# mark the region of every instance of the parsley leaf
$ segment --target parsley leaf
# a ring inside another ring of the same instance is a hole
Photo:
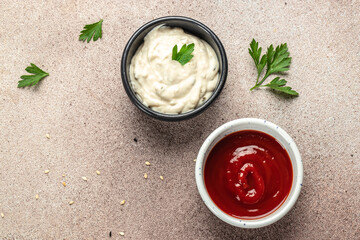
[[[18,82],[18,88],[24,87],[27,86],[31,86],[35,85],[43,78],[49,75],[49,74],[45,72],[32,63],[29,64],[32,66],[27,67],[25,70],[29,73],[34,74],[32,75],[23,75],[19,78],[23,79]]]
[[[103,19],[99,20],[101,21],[92,24],[86,25],[85,26],[83,31],[82,29],[80,36],[79,35],[79,40],[84,42],[87,38],[87,42],[89,42],[93,37],[93,41],[97,41],[100,38],[102,38],[102,25]]]
[[[285,86],[287,82],[285,79],[278,80],[281,78],[279,77],[277,77],[274,79],[269,83],[265,85],[261,85],[265,87],[269,87],[273,89],[290,95],[296,96],[300,95],[294,90],[292,90],[292,88],[288,86]]]
[[[251,43],[250,44],[251,50],[249,47],[249,53],[253,59],[255,63],[256,67],[258,71],[257,82],[255,83],[257,83],[261,73],[266,64],[266,59],[267,61],[266,54],[260,59],[262,48],[258,48],[258,43],[253,39]]]
[[[268,75],[276,73],[280,73],[286,71],[288,71],[290,66],[291,61],[291,57],[289,57],[290,52],[289,54],[286,42],[285,44],[281,44],[281,45],[276,47],[275,52],[273,49],[273,45],[270,45],[267,52],[267,70],[266,75]]]
[[[193,55],[191,54],[194,50],[194,43],[186,45],[185,43],[181,48],[179,52],[177,50],[177,45],[174,46],[172,52],[172,60],[176,60],[177,61],[182,65],[184,65],[190,61],[193,57]]]
[[[262,85],[263,83],[271,74],[282,73],[289,70],[291,61],[291,57],[289,57],[290,54],[287,47],[287,44],[285,43],[278,46],[274,49],[273,45],[271,45],[267,48],[267,52],[260,59],[262,49],[258,47],[258,43],[253,39],[248,50],[250,55],[253,59],[258,72],[257,80],[254,86],[250,90],[255,89],[259,87],[268,87],[291,95],[298,96],[299,94],[288,86],[285,86],[287,82],[285,79],[281,79],[277,77],[268,84]],[[260,76],[265,66],[266,64],[266,71],[264,76],[260,82],[259,80]]]

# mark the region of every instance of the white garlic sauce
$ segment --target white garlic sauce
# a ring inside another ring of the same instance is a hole
[[[131,61],[130,70],[130,81],[133,89],[143,104],[158,112],[169,114],[176,114],[188,112],[200,106],[211,96],[219,81],[219,63],[217,56],[212,48],[208,43],[193,35],[186,33],[180,28],[172,28],[162,25],[155,28],[146,35],[143,43],[138,49]],[[183,66],[178,61],[172,60],[172,49],[176,44],[179,51],[183,44],[190,44],[194,42],[193,58]]]

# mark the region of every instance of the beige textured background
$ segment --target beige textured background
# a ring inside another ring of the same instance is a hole
[[[360,1],[173,1],[25,1],[0,0],[0,212],[4,212],[4,218],[0,218],[0,239],[110,239],[125,239],[359,239],[360,233],[360,105]],[[244,230],[227,225],[211,214],[202,202],[195,185],[193,160],[204,139],[218,126],[228,121],[244,117],[264,118],[281,126],[295,139],[303,158],[304,168],[304,186],[298,201],[293,210],[276,224],[260,229]],[[203,114],[189,121],[173,123],[161,122],[145,116],[130,102],[122,86],[120,74],[120,60],[123,48],[133,32],[147,21],[166,15],[182,15],[194,18],[209,26],[220,38],[228,53],[229,71],[226,86],[217,101]],[[287,41],[293,61],[287,79],[290,85],[300,93],[300,97],[287,99],[264,89],[252,92],[248,91],[255,81],[255,67],[246,49],[254,36],[262,47]],[[24,89],[17,89],[17,82],[31,61],[51,74],[37,86]],[[78,41],[78,36],[84,25],[97,21],[103,17],[103,39],[88,44]],[[142,176],[145,172],[150,176],[146,181]],[[150,161],[152,166],[145,166],[144,161]],[[81,176],[87,176],[88,182],[82,181]],[[67,205],[70,200],[76,201],[72,206]],[[126,232],[124,238],[119,235],[120,231]],[[51,169],[48,175],[42,173],[47,169]],[[159,180],[159,175],[164,175],[164,181]],[[68,187],[62,187],[63,178]],[[102,171],[98,177],[95,170]],[[51,139],[44,137],[49,132]],[[125,205],[119,205],[124,198]]]

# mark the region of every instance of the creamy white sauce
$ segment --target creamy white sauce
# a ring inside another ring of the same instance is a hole
[[[131,60],[130,71],[130,81],[133,89],[143,104],[159,112],[169,114],[175,114],[187,112],[200,106],[209,98],[219,82],[219,63],[216,54],[209,44],[195,36],[186,33],[180,28],[172,28],[165,26],[160,26],[155,28],[145,36],[144,42],[139,48]],[[193,58],[183,66],[178,61],[172,60],[172,49],[176,44],[179,51],[183,44],[190,44],[195,43],[193,54]]]

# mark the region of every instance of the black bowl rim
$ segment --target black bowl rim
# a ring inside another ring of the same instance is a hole
[[[218,96],[222,90],[225,84],[227,76],[228,70],[228,65],[226,53],[224,48],[221,42],[214,32],[209,28],[202,23],[194,19],[188,17],[180,16],[167,16],[152,20],[141,26],[130,38],[125,47],[122,55],[121,64],[121,75],[123,84],[126,92],[132,102],[141,110],[150,116],[160,120],[169,121],[178,121],[185,120],[189,119],[198,115],[208,108],[214,101]],[[179,114],[167,114],[158,112],[146,106],[137,98],[130,85],[126,75],[126,60],[128,56],[129,52],[131,46],[139,35],[145,30],[152,26],[159,25],[163,22],[165,22],[169,20],[178,20],[192,23],[197,25],[204,29],[210,36],[214,41],[219,49],[221,60],[222,70],[220,74],[219,84],[210,97],[204,104],[197,108],[188,112],[183,113]]]

